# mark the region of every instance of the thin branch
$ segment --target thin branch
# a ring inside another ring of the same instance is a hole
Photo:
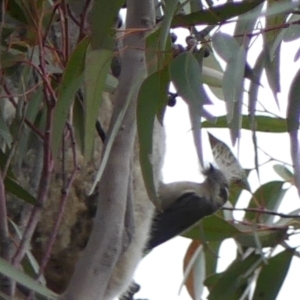
[[[70,190],[72,186],[77,173],[79,169],[77,158],[76,145],[75,134],[72,126],[67,122],[67,127],[70,134],[71,141],[72,145],[73,159],[74,166],[73,171],[67,184],[63,184],[61,192],[61,196],[59,208],[59,212],[56,220],[50,237],[47,242],[45,252],[40,265],[39,271],[36,277],[36,281],[41,277],[44,272],[46,266],[51,256],[51,254],[59,229],[62,220],[64,216],[65,209],[67,202]],[[27,299],[28,300],[32,298],[34,292],[31,292]]]
[[[47,198],[50,180],[51,175],[53,167],[53,160],[51,154],[51,139],[53,119],[53,115],[54,111],[53,108],[48,107],[47,114],[45,134],[43,149],[44,150],[43,165],[42,172],[39,184],[37,200],[37,205],[33,209],[30,216],[26,227],[24,231],[22,239],[18,248],[14,256],[12,261],[14,266],[18,267],[23,258],[25,253],[28,248],[30,242],[40,217],[42,209]]]
[[[66,290],[60,299],[71,300],[113,299],[119,291],[110,289],[109,285],[119,259],[122,259],[125,243],[124,238],[125,210],[130,208],[127,204],[128,183],[130,176],[130,164],[133,153],[136,131],[136,103],[138,90],[146,74],[145,55],[143,51],[127,48],[124,52],[122,58],[122,68],[118,88],[114,102],[114,109],[109,131],[115,128],[115,121],[119,119],[120,113],[124,111],[124,104],[129,104],[113,142],[103,175],[98,185],[99,192],[98,197],[97,210],[92,231],[86,247],[76,266],[75,271]],[[155,22],[153,1],[127,0],[127,28],[140,28],[144,29],[153,28]],[[139,48],[145,48],[145,29],[137,33],[129,35],[124,38],[124,45]],[[127,274],[124,269],[126,277],[131,276],[130,269]]]
[[[246,208],[235,208],[223,207],[222,210],[237,211],[251,212],[259,214],[265,214],[277,216],[284,218],[299,218],[300,220],[300,215],[298,214],[294,215],[293,213],[292,215],[280,213],[273,211],[265,209]]]

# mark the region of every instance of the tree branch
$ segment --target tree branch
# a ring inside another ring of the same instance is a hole
[[[120,112],[130,96],[132,98],[112,147],[103,175],[99,183],[98,207],[91,236],[81,258],[78,263],[69,285],[60,299],[76,300],[83,299],[88,300],[105,299],[104,295],[118,259],[124,250],[124,245],[127,234],[124,227],[126,210],[128,215],[132,215],[127,211],[130,207],[127,203],[131,164],[136,133],[136,100],[139,87],[146,76],[145,53],[137,49],[145,49],[145,31],[141,31],[124,37],[124,49],[122,60],[122,66],[112,119],[109,131],[110,132]],[[154,24],[154,9],[153,0],[127,0],[127,28],[152,28]]]

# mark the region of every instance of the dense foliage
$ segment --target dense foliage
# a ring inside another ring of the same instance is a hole
[[[130,88],[134,94],[138,90],[137,118],[141,166],[149,195],[159,204],[153,182],[150,155],[152,151],[152,133],[155,114],[161,120],[167,104],[172,105],[179,96],[188,104],[200,163],[204,165],[201,144],[201,128],[228,128],[233,146],[239,143],[242,129],[251,131],[255,154],[253,159],[256,171],[260,172],[258,132],[290,135],[290,145],[283,145],[291,154],[293,169],[278,161],[274,169],[283,180],[267,182],[254,191],[248,204],[241,209],[245,212],[242,218],[235,218],[234,212],[243,189],[250,189],[246,184],[233,184],[230,199],[231,206],[205,219],[184,235],[193,240],[185,259],[185,275],[186,285],[192,298],[198,299],[205,285],[209,291],[208,299],[275,299],[287,274],[292,258],[299,255],[298,251],[289,245],[288,238],[298,233],[300,208],[287,214],[277,212],[287,190],[287,183],[300,191],[300,170],[298,133],[300,109],[300,69],[291,83],[287,99],[279,100],[283,75],[280,71],[281,45],[299,39],[299,1],[245,0],[239,2],[225,1],[222,5],[213,1],[147,0],[156,3],[157,25],[147,32],[146,49],[137,49],[146,55],[148,77]],[[44,273],[62,217],[63,211],[80,164],[74,147],[79,148],[86,161],[93,157],[97,119],[103,93],[114,93],[119,81],[113,74],[119,73],[119,57],[122,53],[122,35],[136,34],[143,29],[129,28],[118,30],[116,24],[120,10],[125,14],[127,6],[121,1],[92,1],[2,0],[1,5],[1,48],[0,181],[0,258],[1,285],[0,298],[9,299],[32,297],[30,290],[55,300],[59,296],[48,289]],[[66,146],[73,150],[73,166],[63,166],[61,170],[69,170],[62,183],[55,225],[45,252],[38,264],[29,247],[51,188],[51,177]],[[233,237],[238,247],[236,258],[224,272],[216,273],[217,254],[222,242]],[[264,109],[264,101],[258,101],[262,88],[261,79],[265,74],[274,103],[280,107],[287,107],[285,118],[279,117]],[[95,182],[101,178],[110,149],[130,101],[128,96],[111,132]],[[176,42],[176,35],[180,28],[188,29],[185,46]],[[214,104],[223,100],[225,104],[221,117],[214,114]],[[224,33],[223,26],[234,23],[232,34]],[[17,215],[15,208],[28,212],[24,218]],[[257,53],[255,62],[249,58],[253,48]],[[16,297],[14,285],[8,277],[19,283]],[[201,273],[197,262],[206,260]],[[171,81],[177,93],[169,93]],[[38,148],[40,154],[31,155],[31,151]],[[299,59],[299,48],[294,61]],[[219,61],[226,67],[221,69]],[[116,44],[116,34],[120,40]],[[256,43],[263,43],[257,48]]]

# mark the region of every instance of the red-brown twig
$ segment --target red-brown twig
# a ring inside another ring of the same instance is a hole
[[[234,211],[238,211],[251,212],[259,214],[265,214],[277,216],[284,218],[300,218],[300,215],[298,214],[294,214],[292,215],[280,213],[265,209],[247,208],[234,208],[224,207],[221,209],[225,210]]]
[[[77,156],[76,147],[75,134],[73,129],[71,125],[67,122],[67,127],[69,131],[70,136],[72,145],[74,168],[69,180],[67,184],[62,187],[61,193],[61,197],[60,201],[59,212],[56,220],[50,237],[47,242],[46,249],[40,265],[39,271],[36,277],[37,281],[42,275],[49,260],[51,256],[51,252],[58,233],[59,228],[63,217],[69,194],[70,190],[72,186],[78,170]],[[32,299],[33,292],[27,297],[27,300]]]

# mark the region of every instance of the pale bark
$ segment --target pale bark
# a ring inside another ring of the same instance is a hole
[[[131,167],[130,164],[133,153],[136,130],[136,102],[138,87],[125,114],[122,124],[113,144],[105,170],[99,185],[99,192],[98,207],[92,232],[86,248],[76,267],[75,271],[67,288],[61,299],[70,299],[75,300],[80,299],[91,300],[102,299],[117,261],[124,249],[125,235],[124,227],[126,210],[131,206],[127,204],[127,199]],[[142,80],[146,75],[145,55],[143,49],[145,49],[145,30],[140,33],[130,34],[124,38],[124,49],[122,57],[122,68],[112,121],[112,124],[126,101],[132,87],[141,84]],[[126,28],[140,28],[145,29],[154,27],[154,9],[153,0],[127,0],[127,17]]]

